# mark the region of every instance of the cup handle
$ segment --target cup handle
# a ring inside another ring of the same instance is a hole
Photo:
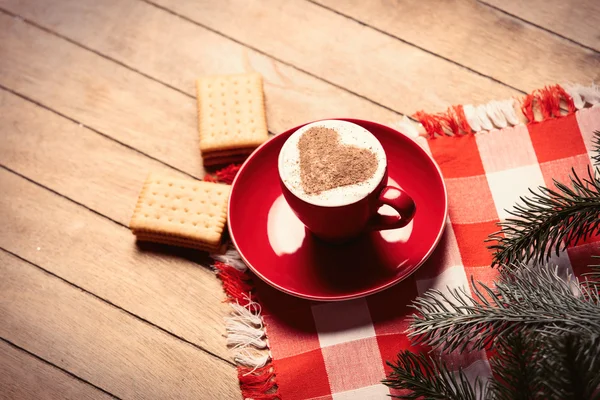
[[[398,214],[393,216],[383,215],[378,212],[372,217],[369,223],[369,227],[373,230],[384,230],[401,228],[407,225],[412,219],[415,213],[416,209],[414,201],[407,193],[396,187],[392,186],[386,186],[381,191],[378,197],[379,205],[380,206],[385,204],[393,208]]]

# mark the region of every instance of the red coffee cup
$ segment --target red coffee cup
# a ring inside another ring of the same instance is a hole
[[[282,166],[285,161],[283,156],[285,144],[280,153],[278,163],[280,183],[284,197],[292,210],[302,223],[316,236],[324,240],[334,242],[343,242],[355,237],[367,230],[379,230],[396,229],[406,226],[412,219],[416,210],[415,203],[409,195],[398,187],[386,185],[388,180],[387,167],[387,160],[385,156],[379,161],[384,163],[377,185],[361,198],[344,204],[338,204],[331,206],[312,201],[305,196],[301,197],[295,194],[293,188],[288,187],[286,180],[282,178]],[[383,149],[375,137],[363,128],[359,126],[346,121],[331,120],[329,121],[320,121],[306,125],[298,130],[297,133],[304,132],[312,126],[339,127],[350,129],[359,129],[367,132],[371,139],[377,142],[383,154]],[[389,206],[395,210],[397,215],[383,215],[378,211],[383,204]],[[294,138],[295,132],[288,140]]]

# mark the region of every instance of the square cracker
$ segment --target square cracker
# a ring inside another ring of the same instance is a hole
[[[214,251],[219,249],[227,218],[227,203],[230,191],[230,186],[221,184],[169,177],[150,173],[142,189],[130,223],[130,228],[139,240],[196,248],[207,251]]]
[[[268,139],[268,135],[261,75],[257,73],[215,76],[198,79],[197,86],[200,149],[204,157],[208,157],[212,152],[219,152],[227,150],[240,150],[240,155],[247,154]]]

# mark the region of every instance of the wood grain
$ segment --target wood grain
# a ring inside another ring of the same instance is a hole
[[[90,0],[58,0],[51,3],[41,3],[35,0],[23,1],[0,0],[0,7],[10,11],[123,63],[189,94],[195,96],[194,80],[203,75],[257,71],[263,76],[269,129],[277,133],[306,122],[319,119],[335,117],[351,117],[377,121],[388,125],[400,118],[398,114],[279,62],[188,21],[184,20],[156,7],[137,0],[108,0],[101,2]]]
[[[4,341],[0,341],[0,399],[39,400],[51,400],[55,399],[74,400],[106,400],[115,398],[49,364],[44,362],[25,352],[10,345]],[[9,261],[17,265],[18,261],[9,258]],[[7,256],[1,252],[0,259]]]
[[[526,92],[554,83],[577,82],[584,84],[600,79],[600,55],[473,0],[448,1],[444,0],[421,1],[377,0],[368,1],[354,0],[314,0],[321,4],[400,38]],[[558,16],[571,14],[558,12],[562,7],[553,7],[540,0],[536,2],[504,1],[496,2],[507,7],[514,5],[529,9],[534,8],[537,16],[546,14]],[[595,27],[586,26],[585,31],[600,38],[600,7]],[[570,2],[551,1],[563,5]]]
[[[65,199],[1,169],[0,221],[0,246],[89,291],[223,358],[230,357],[225,345],[224,317],[229,313],[229,307],[223,303],[224,295],[220,283],[214,273],[197,263],[208,263],[205,253],[155,246],[138,246],[130,231]],[[71,185],[65,168],[57,177],[65,179],[59,188]],[[94,179],[101,179],[101,174],[85,169]],[[86,154],[83,149],[64,148],[68,150]],[[31,179],[43,179],[41,175],[31,175]],[[75,198],[85,201],[85,194]],[[67,157],[68,153],[58,153]]]
[[[19,19],[0,13],[0,84],[26,96],[126,144],[195,176],[202,176],[203,172],[197,137],[196,102],[191,98],[93,53],[30,25]]]
[[[0,250],[0,321],[0,336],[108,391],[119,397],[128,399],[171,398],[183,399],[214,398],[225,399],[239,397],[239,389],[235,379],[235,368],[142,322],[62,281]],[[14,177],[7,177],[4,171],[0,176],[0,182],[20,186],[10,181]]]
[[[495,99],[509,98],[519,92],[424,51],[304,0],[265,0],[258,2],[250,2],[243,0],[204,1],[150,0],[156,3],[270,55],[402,113],[411,114],[420,109],[432,112],[441,110],[452,104],[479,103]]]
[[[525,20],[589,47],[600,53],[600,3],[596,0],[532,0],[524,2],[517,0],[484,0],[483,3],[489,4]]]
[[[179,177],[190,178],[185,175],[120,144],[110,140],[88,129],[0,88],[0,106],[3,111],[0,115],[0,164],[5,166],[124,225],[128,225],[140,190],[148,173],[155,172]]]

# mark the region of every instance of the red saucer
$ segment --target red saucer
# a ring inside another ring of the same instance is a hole
[[[447,199],[446,190],[439,168],[427,153],[411,139],[388,127],[368,121],[345,119],[368,129],[383,145],[388,159],[389,184],[399,185],[415,200],[417,211],[413,220],[408,226],[400,229],[366,233],[351,242],[341,245],[332,245],[315,238],[294,215],[283,197],[278,178],[277,160],[279,152],[284,142],[299,126],[274,137],[260,147],[246,160],[233,183],[228,209],[229,229],[232,240],[245,262],[256,275],[272,286],[287,293],[307,299],[328,301],[350,299],[365,296],[385,289],[403,280],[416,270],[430,255],[441,237],[447,215]]]

